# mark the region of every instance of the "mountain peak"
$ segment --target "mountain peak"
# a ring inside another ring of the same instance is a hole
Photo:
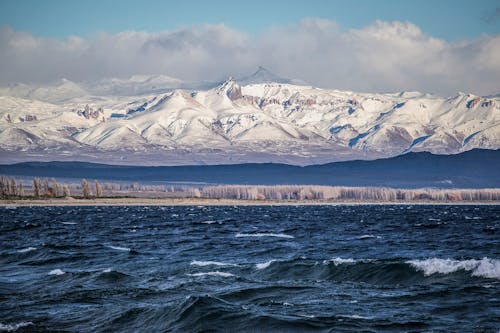
[[[218,86],[216,90],[219,95],[225,94],[230,100],[235,100],[242,97],[241,88],[241,86],[236,82],[232,76],[229,77],[229,78]]]
[[[304,85],[305,82],[298,80],[293,80],[286,78],[281,77],[275,74],[266,68],[262,66],[258,66],[257,70],[251,75],[246,77],[241,78],[237,81],[244,85],[257,84],[268,83],[289,84]]]
[[[245,83],[244,84],[267,83],[288,83],[291,81],[290,80],[283,78],[280,77],[276,75],[264,67],[263,66],[259,66],[255,72],[252,75],[242,79],[243,80],[239,80]]]
[[[257,69],[252,76],[259,76],[266,75],[276,77],[273,73],[264,67],[259,65]]]

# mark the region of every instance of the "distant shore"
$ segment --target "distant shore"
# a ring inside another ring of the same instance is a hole
[[[500,205],[500,201],[432,201],[424,200],[402,201],[385,201],[337,200],[253,200],[231,199],[188,198],[140,198],[136,197],[120,198],[94,198],[88,199],[67,197],[69,198],[37,199],[25,199],[21,200],[15,199],[0,200],[0,207],[13,206],[254,206],[300,205],[304,206],[325,205]]]

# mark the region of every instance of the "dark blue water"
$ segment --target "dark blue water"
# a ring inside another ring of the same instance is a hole
[[[380,332],[423,331],[497,332],[500,326],[500,206],[333,206],[283,207],[78,207],[0,208],[0,331],[33,332],[200,332],[204,331],[241,332],[331,332],[354,331]]]

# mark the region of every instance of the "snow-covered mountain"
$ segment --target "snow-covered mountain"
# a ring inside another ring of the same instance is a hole
[[[445,98],[417,92],[378,94],[321,89],[278,77],[261,67],[252,76],[238,80],[231,78],[210,89],[199,90],[187,89],[187,83],[165,76],[136,76],[126,80],[103,80],[94,84],[78,84],[66,80],[47,87],[33,87],[14,85],[0,90],[0,138],[0,157],[6,162],[29,160],[86,160],[113,163],[158,164],[181,164],[259,162],[281,162],[299,164],[311,164],[354,159],[364,159],[393,156],[410,151],[429,151],[434,153],[451,154],[477,148],[500,149],[500,100],[498,96],[483,97],[460,93],[454,97]],[[174,89],[177,85],[185,89]]]

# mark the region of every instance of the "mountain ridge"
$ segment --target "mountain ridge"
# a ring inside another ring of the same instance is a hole
[[[186,83],[166,76],[138,76],[131,78],[138,86],[126,81],[113,81],[102,91],[111,91],[111,95],[92,95],[69,81],[61,81],[52,94],[50,88],[31,90],[28,96],[49,96],[52,102],[8,96],[8,91],[0,89],[0,154],[10,162],[29,160],[31,156],[69,160],[73,157],[86,156],[92,161],[114,162],[123,159],[152,161],[152,164],[208,164],[218,161],[222,163],[281,162],[301,165],[323,163],[343,160],[368,159],[395,156],[411,151],[428,151],[441,154],[453,154],[477,148],[496,149],[500,147],[500,97],[483,97],[462,93],[446,98],[418,92],[401,92],[380,94],[333,90],[293,84],[292,80],[284,79],[279,84],[280,78],[261,67],[251,77],[265,83],[243,83],[231,77],[215,87],[204,89],[173,88]],[[164,89],[151,90],[151,82],[162,82],[173,87]],[[140,95],[125,96],[118,93],[122,89],[129,90]],[[148,95],[141,89],[150,89]]]

